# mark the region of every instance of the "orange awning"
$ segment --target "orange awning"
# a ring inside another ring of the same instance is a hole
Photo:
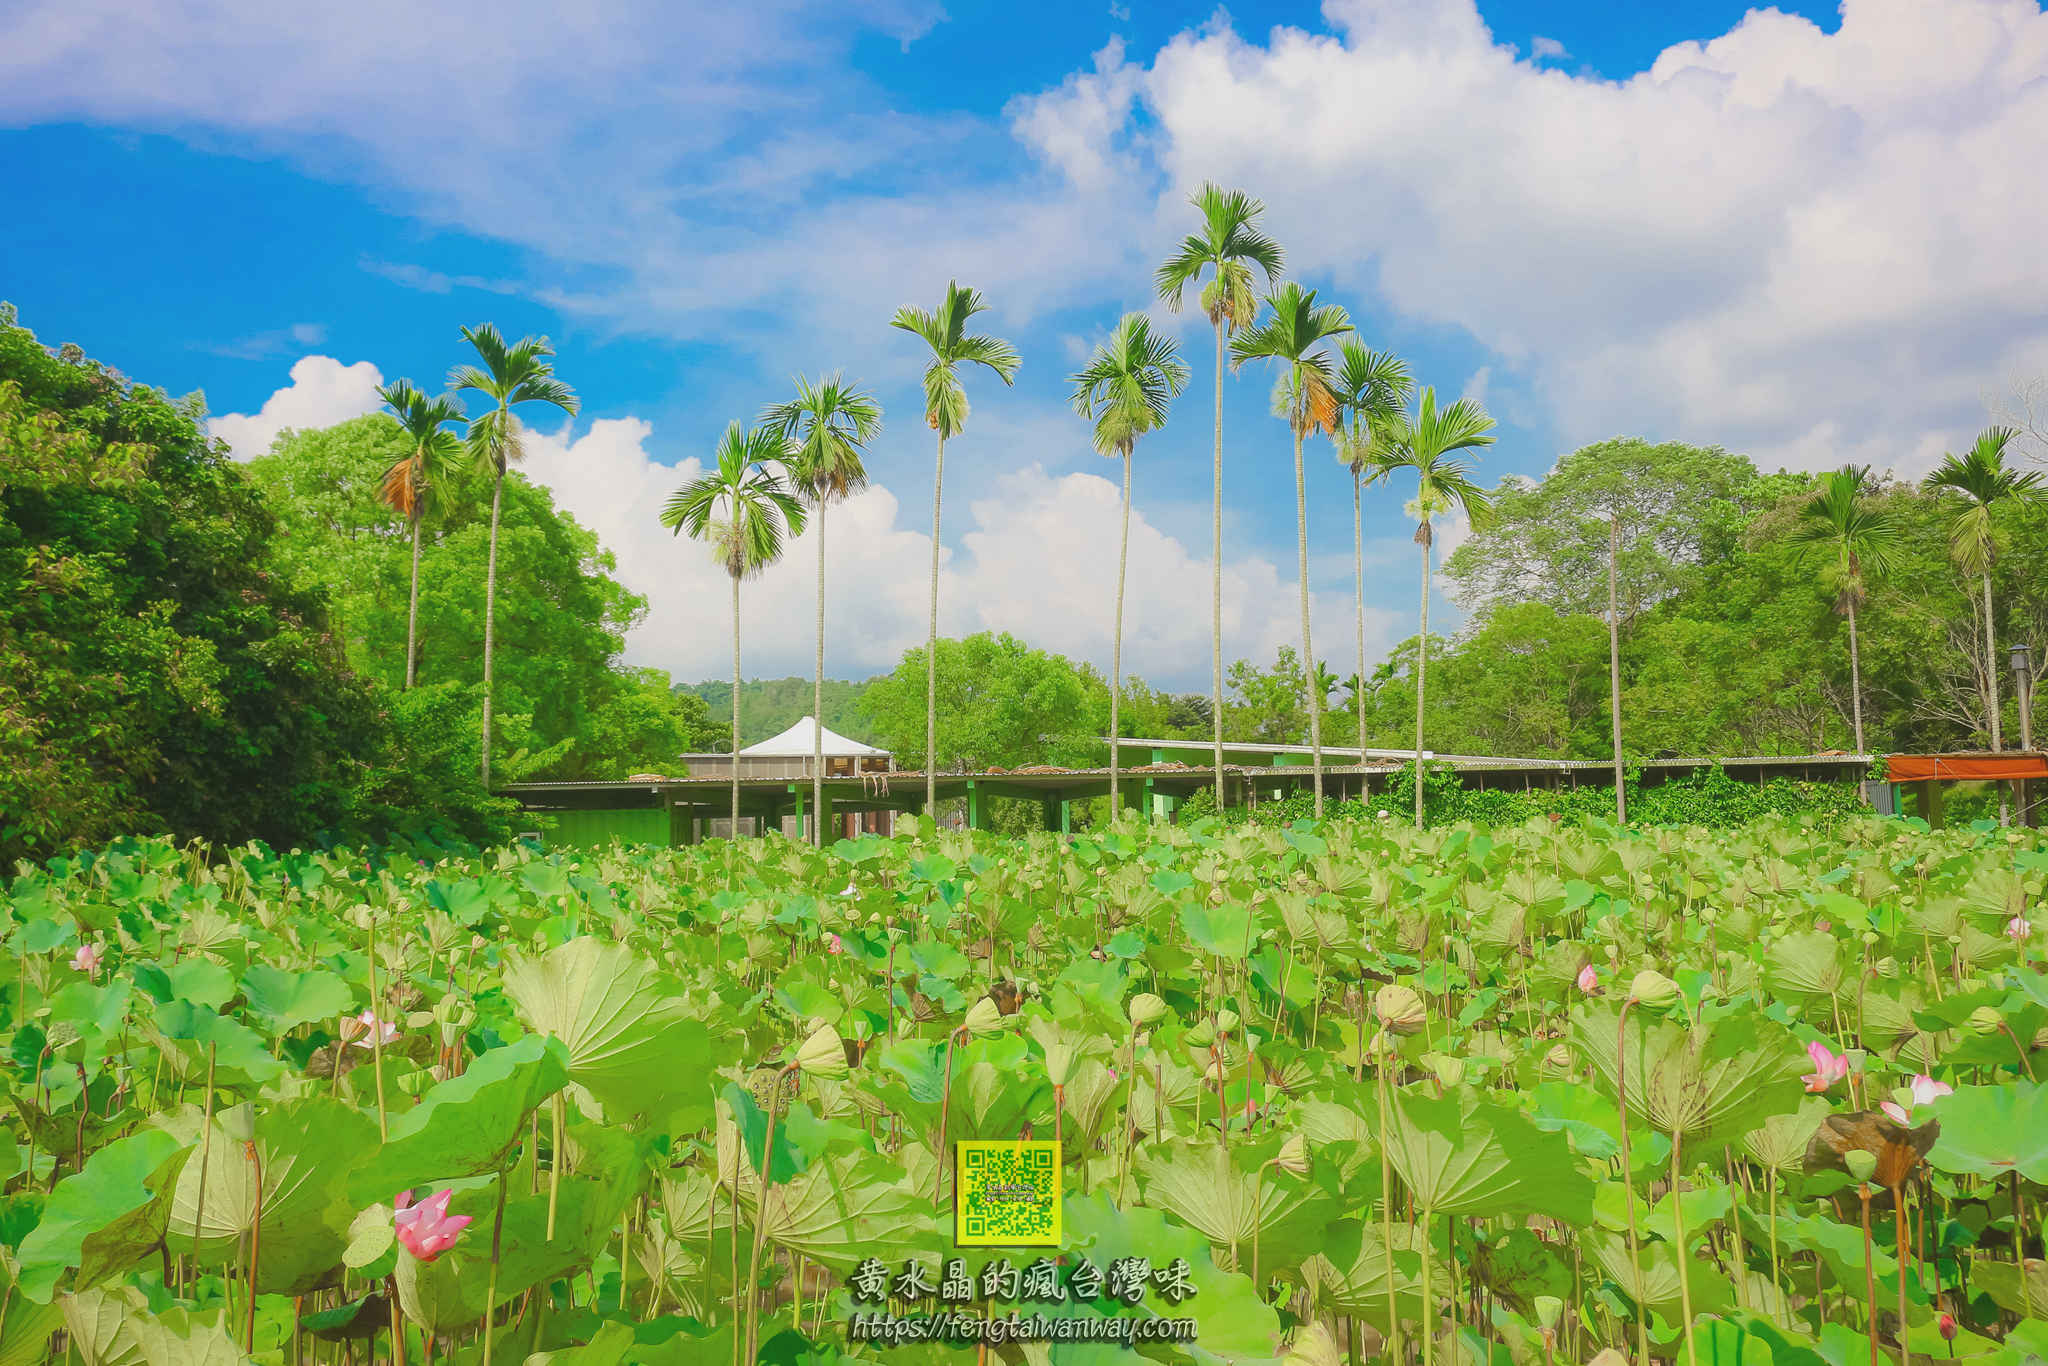
[[[1886,760],[1889,781],[1898,783],[1961,780],[2003,780],[2048,778],[2048,757],[2038,752],[2000,754],[1892,755]]]

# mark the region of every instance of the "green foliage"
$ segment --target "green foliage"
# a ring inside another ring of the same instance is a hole
[[[1107,762],[1097,738],[1106,731],[1108,698],[1099,676],[1056,654],[1031,648],[1012,635],[983,632],[961,640],[939,639],[937,666],[939,768],[979,768],[1048,763],[1077,768]],[[900,767],[917,768],[924,762],[926,665],[923,648],[909,649],[895,671],[872,682],[861,698],[859,708],[878,746],[893,751]]]
[[[289,535],[222,447],[203,437],[199,399],[174,403],[67,348],[53,355],[12,322],[0,329],[0,585],[0,734],[0,861],[104,841],[120,833],[161,831],[233,841],[260,838],[284,847],[329,832],[350,836],[432,828],[472,838],[492,838],[507,829],[501,810],[469,780],[426,794],[443,775],[413,764],[381,693],[350,669],[323,602],[279,556]]]
[[[808,677],[745,680],[740,689],[741,746],[755,743],[781,733],[813,711],[813,682]],[[860,710],[860,698],[873,681],[824,680],[824,714],[820,719],[826,728],[859,740],[867,723]],[[730,680],[707,680],[700,682],[675,685],[679,694],[693,697],[706,704],[707,724],[715,727],[715,735],[706,737],[707,742],[688,745],[689,750],[708,751],[722,747],[728,724],[716,719],[730,716],[732,685]]]
[[[2038,1209],[2044,1174],[2039,937],[1985,933],[2043,894],[2048,854],[2036,832],[1956,831],[1852,816],[1629,832],[1579,818],[1413,831],[1403,821],[1146,827],[1127,822],[1077,843],[932,832],[821,851],[775,839],[684,848],[378,859],[135,841],[18,875],[0,900],[11,979],[0,1053],[9,1142],[0,1142],[1,1363],[40,1363],[60,1326],[83,1363],[231,1363],[277,1358],[293,1331],[385,1357],[384,1293],[453,1360],[479,1360],[485,1333],[506,1360],[678,1361],[766,1334],[763,1360],[828,1358],[843,1337],[841,1286],[868,1257],[937,1281],[955,1257],[972,1280],[1015,1250],[953,1248],[946,1151],[952,1139],[1058,1138],[1066,1268],[1144,1257],[1158,1273],[1136,1301],[1079,1293],[1041,1307],[1055,1317],[1192,1318],[1202,1359],[1331,1361],[1282,1306],[1312,1292],[1321,1308],[1411,1332],[1459,1316],[1473,1342],[1543,1343],[1575,1361],[1646,1338],[1675,1359],[1689,1316],[1708,1356],[1767,1342],[1771,1361],[1862,1359],[1869,1268],[1882,1334],[1898,1314],[1916,1344],[1954,1313],[1958,1340],[2038,1344],[2048,1322],[2048,1279],[2009,1258],[2013,1188]],[[1889,1190],[1869,1247],[1834,1144],[1900,1187],[1928,1236],[1903,1268],[1890,1253]],[[1863,1107],[1925,1071],[1954,1093],[1912,1100],[1909,1128]],[[424,1253],[396,1213],[429,1197],[461,1226]],[[1857,1082],[1807,1086],[1819,1044],[1854,1056]],[[105,954],[91,973],[71,964],[82,937]],[[509,1308],[537,1287],[548,1293],[546,1317]],[[365,1049],[362,1004],[392,1025]]]
[[[1624,778],[1630,823],[1647,826],[1670,825],[1730,829],[1770,816],[1807,817],[1830,822],[1868,811],[1857,784],[1774,778],[1760,784],[1733,779],[1716,766],[1646,786],[1641,769],[1631,769]],[[1425,823],[1429,826],[1515,824],[1537,817],[1587,818],[1611,817],[1614,810],[1613,785],[1586,784],[1557,788],[1467,789],[1449,763],[1433,762],[1425,765]],[[1414,808],[1413,765],[1395,774],[1384,791],[1325,805],[1331,819],[1372,819],[1385,810],[1397,816]],[[1282,829],[1312,814],[1312,799],[1299,793],[1228,812],[1231,818]],[[1184,824],[1213,813],[1213,796],[1204,790],[1183,803],[1177,818]]]

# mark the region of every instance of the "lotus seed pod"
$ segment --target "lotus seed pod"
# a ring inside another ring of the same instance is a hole
[[[1215,1027],[1218,1032],[1227,1034],[1237,1029],[1240,1023],[1240,1017],[1233,1011],[1225,1009],[1218,1012],[1215,1018]]]
[[[978,1037],[991,1035],[1001,1031],[1004,1017],[992,998],[985,996],[974,1004],[967,1013],[964,1023],[969,1033]]]
[[[1463,1082],[1466,1072],[1466,1064],[1462,1058],[1434,1053],[1425,1056],[1423,1060],[1430,1068],[1439,1081],[1446,1087],[1456,1087]]]
[[[1543,1060],[1544,1066],[1554,1071],[1565,1073],[1570,1073],[1575,1060],[1571,1051],[1565,1044],[1554,1044],[1545,1054]]]
[[[1134,1026],[1144,1026],[1159,1020],[1167,1014],[1168,1006],[1162,997],[1151,993],[1140,993],[1132,998],[1127,1007],[1128,1018]]]
[[[1966,1026],[1972,1034],[1982,1037],[1997,1034],[2001,1030],[2003,1022],[2000,1012],[1994,1007],[1986,1005],[1974,1009],[1967,1018]]]
[[[817,1079],[835,1079],[847,1077],[849,1070],[843,1041],[835,1028],[828,1024],[820,1027],[808,1037],[798,1051],[795,1060],[795,1067],[800,1074]]]
[[[1560,1298],[1552,1296],[1536,1296],[1533,1300],[1533,1306],[1537,1315],[1539,1326],[1546,1330],[1554,1328],[1560,1319],[1563,1308],[1563,1302]]]
[[[1298,1333],[1282,1362],[1282,1366],[1343,1366],[1344,1357],[1330,1331],[1319,1322],[1311,1322]]]
[[[1874,931],[1865,931],[1862,936],[1862,943],[1866,946],[1874,946],[1881,941],[1881,936]]]
[[[1403,985],[1383,986],[1375,993],[1373,1005],[1375,1014],[1384,1027],[1392,1033],[1406,1035],[1420,1032],[1426,1021],[1426,1006],[1419,994],[1411,988]]]
[[[1054,1086],[1063,1087],[1069,1079],[1075,1059],[1075,1048],[1069,1043],[1054,1043],[1045,1046],[1045,1064],[1049,1080]]]
[[[1899,964],[1897,958],[1890,956],[1886,956],[1877,960],[1873,967],[1873,971],[1877,976],[1888,979],[1895,978],[1899,975]]]
[[[1843,1154],[1844,1164],[1853,1178],[1860,1182],[1868,1182],[1874,1173],[1877,1165],[1877,1155],[1862,1149],[1851,1149]]]
[[[1629,998],[1647,1009],[1658,1010],[1666,1008],[1679,1000],[1679,989],[1673,980],[1653,970],[1644,970],[1635,975],[1630,984]]]
[[[1215,1036],[1209,1020],[1200,1020],[1184,1032],[1183,1040],[1189,1047],[1197,1049],[1206,1049],[1215,1042]]]
[[[1298,1133],[1285,1140],[1273,1163],[1281,1169],[1295,1175],[1305,1175],[1309,1167],[1307,1141]]]

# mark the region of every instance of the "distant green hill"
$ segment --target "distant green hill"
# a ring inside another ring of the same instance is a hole
[[[742,747],[775,736],[811,713],[814,699],[812,679],[791,677],[768,680],[755,679],[742,682],[740,697]],[[823,684],[823,725],[852,739],[873,743],[856,705],[871,681],[826,680]],[[722,719],[730,716],[731,686],[729,681],[715,680],[679,685],[676,690],[696,695],[708,703],[712,716]]]

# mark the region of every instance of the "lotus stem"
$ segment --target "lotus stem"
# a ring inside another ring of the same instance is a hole
[[[1858,1186],[1861,1208],[1861,1218],[1866,1276],[1866,1324],[1871,1366],[1879,1366],[1880,1353],[1876,1311],[1877,1298],[1870,1214],[1871,1188],[1867,1182],[1859,1182]]]
[[[1686,1232],[1680,1182],[1682,1170],[1681,1152],[1682,1130],[1675,1124],[1672,1129],[1672,1151],[1670,1163],[1671,1200],[1674,1215],[1676,1238],[1676,1257],[1686,1349],[1689,1366],[1697,1366],[1697,1355],[1693,1335],[1693,1315],[1687,1266],[1690,1256]]]
[[[1397,1363],[1403,1360],[1402,1333],[1394,1280],[1392,1225],[1392,1201],[1393,1181],[1388,1147],[1390,1128],[1386,1050],[1382,1050],[1376,1062],[1376,1089],[1378,1098],[1380,1131],[1379,1140],[1382,1183],[1382,1214],[1381,1219],[1385,1265],[1384,1276],[1389,1322],[1390,1361]]]
[[[384,1027],[382,1004],[378,987],[375,924],[375,912],[371,911],[368,918],[368,969],[371,1004],[371,1036],[380,1141],[388,1142],[388,1124],[382,1061],[382,1038]]]
[[[1897,1338],[1900,1366],[1909,1366],[1908,1338],[1908,1304],[1906,1280],[1908,1261],[1907,1221],[1905,1189],[1906,1183],[1904,1177],[1893,1187],[1895,1235],[1898,1264],[1898,1282],[1897,1305],[1898,1319]]]
[[[263,1180],[262,1165],[254,1140],[246,1140],[244,1144],[244,1155],[254,1168],[254,1183],[251,1238],[245,1278],[245,1289],[248,1297],[244,1336],[245,1352],[253,1354],[256,1304],[256,1283],[262,1220]]]
[[[758,1178],[758,1192],[754,1234],[749,1266],[746,1307],[746,1345],[745,1360],[752,1361],[757,1357],[758,1344],[759,1274],[765,1236],[767,1199],[773,1164],[773,1144],[784,1078],[797,1070],[793,1064],[775,1072]]]
[[[546,1228],[545,1240],[552,1243],[555,1232],[559,1186],[564,1160],[564,1134],[566,1102],[562,1092],[557,1091],[551,1100],[551,1147]]]
[[[1635,1208],[1629,1135],[1630,1130],[1626,1081],[1626,1019],[1634,1000],[1624,999],[1618,1016],[1616,1066],[1617,1090],[1620,1107],[1618,1129],[1629,1253],[1635,1278],[1633,1290],[1639,1366],[1648,1366],[1651,1360],[1648,1343],[1646,1312],[1640,1298],[1646,1283],[1641,1258]]]
[[[501,1167],[498,1173],[497,1191],[487,1283],[482,1360],[482,1366],[491,1366],[495,1336],[496,1291],[501,1253],[503,1225],[508,1181],[506,1168]]]

